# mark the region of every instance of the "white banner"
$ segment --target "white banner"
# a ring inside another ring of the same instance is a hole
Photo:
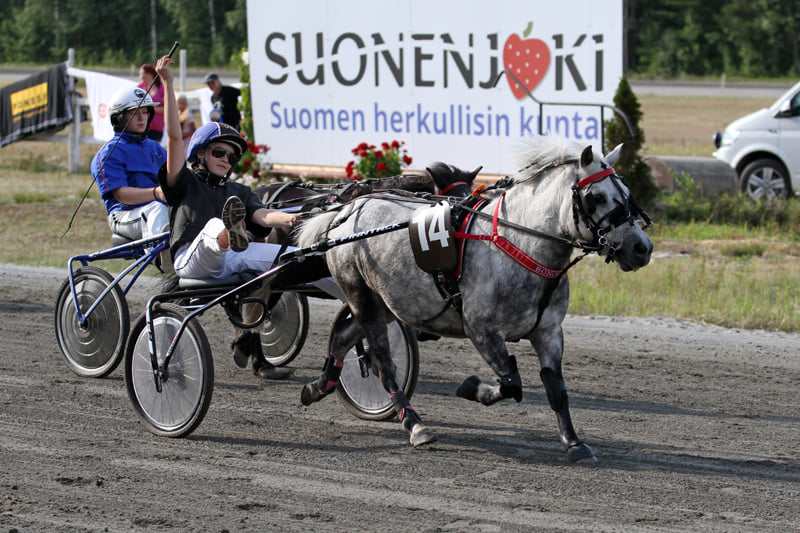
[[[94,138],[103,141],[113,138],[114,132],[108,113],[111,98],[119,90],[130,87],[135,87],[136,82],[102,73],[72,68],[68,71],[70,75],[85,78],[90,108],[91,118]]]
[[[307,0],[303,2],[248,0],[247,13],[252,100],[256,142],[269,145],[275,163],[344,166],[352,159],[351,149],[363,142],[380,146],[381,142],[404,141],[417,170],[438,159],[468,169],[483,165],[485,173],[511,173],[511,156],[523,138],[540,133],[553,133],[601,148],[601,108],[597,106],[546,105],[542,108],[511,78],[501,72],[510,72],[539,102],[569,104],[611,104],[622,72],[622,0],[568,0],[560,2],[537,0],[504,0],[496,3],[483,0],[409,0],[405,2],[381,3],[352,0]],[[613,112],[605,107],[604,120],[612,118]]]

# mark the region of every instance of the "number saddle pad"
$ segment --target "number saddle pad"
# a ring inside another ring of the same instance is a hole
[[[413,213],[409,226],[409,235],[412,249],[416,263],[423,271],[434,274],[441,272],[454,270],[458,264],[458,253],[456,243],[452,233],[451,206],[447,201],[440,201],[436,205],[423,207]]]

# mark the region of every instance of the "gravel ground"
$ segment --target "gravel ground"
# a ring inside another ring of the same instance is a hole
[[[126,395],[121,367],[103,380],[72,375],[60,358],[52,327],[54,301],[65,271],[0,264],[0,493],[3,502],[0,524],[5,531],[148,531],[171,530],[236,531],[626,531],[800,531],[800,414],[797,403],[800,378],[800,335],[727,329],[673,320],[569,316],[565,323],[565,372],[576,429],[598,456],[597,464],[569,464],[558,442],[556,423],[538,379],[538,365],[525,342],[510,345],[519,360],[525,391],[522,403],[507,401],[488,408],[454,396],[462,379],[474,373],[491,380],[490,371],[467,341],[447,340],[421,343],[420,377],[412,403],[439,440],[422,449],[412,449],[397,421],[371,422],[353,418],[333,396],[307,408],[299,403],[301,385],[318,375],[336,305],[324,300],[311,300],[312,327],[304,351],[291,365],[295,374],[286,382],[264,382],[233,364],[228,351],[232,331],[223,314],[213,309],[200,319],[214,352],[216,380],[210,410],[196,432],[184,439],[159,438],[148,433],[133,414]],[[142,312],[146,296],[157,288],[157,279],[142,279],[128,296],[132,316]]]

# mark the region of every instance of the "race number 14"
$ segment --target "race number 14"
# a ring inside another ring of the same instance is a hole
[[[413,222],[417,227],[420,246],[422,251],[429,251],[431,243],[438,241],[441,248],[447,248],[449,245],[449,236],[445,216],[449,214],[449,209],[444,205],[440,204],[432,208],[421,212],[414,216]]]

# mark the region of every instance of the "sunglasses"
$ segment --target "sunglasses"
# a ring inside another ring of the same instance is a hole
[[[232,151],[227,150],[221,147],[215,146],[209,150],[211,155],[215,158],[220,159],[227,158],[227,160],[231,166],[235,165],[239,158],[237,154]]]

